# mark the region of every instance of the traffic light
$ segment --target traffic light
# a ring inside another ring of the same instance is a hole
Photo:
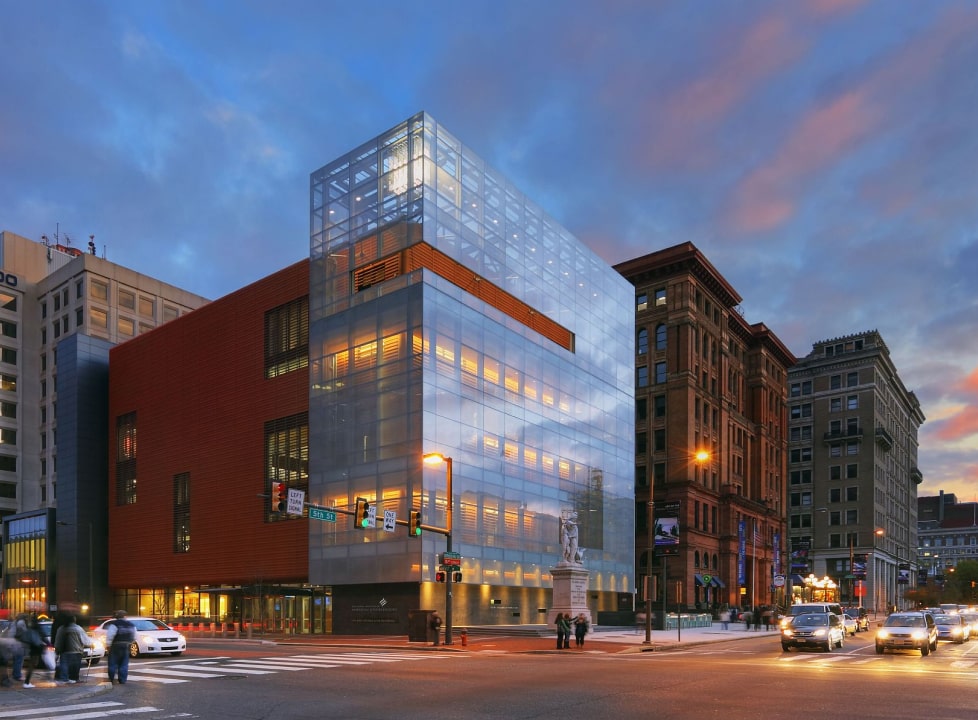
[[[457,571],[453,572],[453,582],[456,583],[461,583],[462,579],[462,574],[460,571]]]
[[[409,537],[413,538],[420,537],[422,533],[421,520],[421,515],[420,511],[413,511],[409,511]]]
[[[442,583],[446,582],[447,575],[445,571],[436,571],[435,575],[435,579],[437,583]]]
[[[274,512],[284,512],[286,508],[286,487],[285,483],[279,482],[272,482],[271,487],[271,510]]]
[[[370,523],[370,505],[367,500],[359,499],[357,501],[356,527],[359,529],[364,529],[369,527]]]

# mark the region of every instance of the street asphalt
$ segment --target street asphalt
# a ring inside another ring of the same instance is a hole
[[[411,641],[403,636],[282,635],[278,634],[259,637],[222,638],[207,632],[188,632],[188,645],[195,639],[214,642],[405,650],[406,649],[439,652],[532,653],[562,654],[567,653],[626,653],[672,651],[700,644],[778,637],[775,629],[745,630],[743,623],[730,623],[728,629],[724,629],[719,622],[710,626],[650,631],[650,642],[646,643],[646,628],[642,627],[595,627],[587,634],[583,648],[577,648],[572,638],[570,649],[560,650],[556,649],[556,633],[543,626],[523,626],[479,628],[463,633],[461,629],[454,629],[451,645]],[[87,682],[75,684],[55,683],[49,671],[36,671],[32,680],[36,688],[24,689],[21,683],[14,681],[12,687],[0,687],[0,706],[51,700],[54,695],[59,703],[68,703],[105,692],[111,692],[112,686],[106,682]]]

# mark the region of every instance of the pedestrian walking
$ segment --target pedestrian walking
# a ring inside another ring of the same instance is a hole
[[[23,613],[18,615],[14,622],[14,629],[13,634],[15,641],[12,646],[11,655],[10,676],[12,680],[19,682],[23,682],[23,666],[26,654],[26,646],[22,638],[26,635],[27,629],[27,614]]]
[[[433,633],[433,645],[438,646],[440,638],[440,631],[442,624],[442,620],[437,611],[433,611],[429,620],[429,626]]]
[[[762,613],[761,608],[755,607],[752,612],[753,623],[754,627],[754,631],[759,631],[761,627],[762,617]]]
[[[49,639],[42,631],[36,614],[32,613],[25,619],[26,629],[20,638],[25,648],[24,668],[25,672],[23,688],[28,689],[36,687],[31,682],[34,671],[42,662],[42,655],[50,643]]]
[[[574,620],[574,630],[576,645],[576,647],[583,647],[584,645],[585,637],[589,628],[589,624],[584,614],[580,613]]]
[[[725,608],[720,613],[720,619],[723,630],[728,630],[731,617],[730,610]]]
[[[60,656],[59,664],[61,669],[60,674],[55,676],[70,684],[78,683],[82,657],[84,649],[92,646],[92,642],[87,633],[77,624],[75,616],[69,616],[64,624],[59,628],[54,642],[55,650]]]
[[[745,627],[745,631],[749,631],[751,627],[752,617],[751,611],[747,610],[742,614],[742,618],[744,622]]]
[[[115,682],[117,677],[120,684],[126,684],[128,676],[130,646],[136,637],[136,629],[132,622],[127,619],[127,614],[123,609],[114,613],[114,620],[106,624],[106,632],[105,639],[108,649],[107,673],[110,684]]]

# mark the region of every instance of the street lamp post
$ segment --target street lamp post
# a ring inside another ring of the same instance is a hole
[[[446,466],[446,493],[447,497],[446,514],[446,525],[444,532],[446,539],[446,553],[452,553],[453,501],[453,473],[452,458],[436,453],[430,453],[423,456],[423,462],[433,465],[444,462]],[[452,587],[454,572],[446,572],[445,645],[453,645]]]
[[[879,615],[879,589],[878,585],[880,573],[878,567],[878,555],[877,551],[878,545],[878,540],[884,536],[885,532],[882,528],[877,528],[874,533],[873,573],[874,605],[874,614]]]
[[[645,595],[645,637],[644,644],[651,645],[652,641],[651,637],[652,625],[652,603],[651,599],[652,581],[651,568],[654,549],[654,502],[650,499],[647,504],[647,531],[648,543],[646,560]]]
[[[654,554],[655,540],[654,532],[655,528],[654,503],[652,496],[652,488],[650,484],[650,498],[647,505],[647,566],[645,596],[645,637],[644,644],[651,645],[652,619],[652,562]],[[666,556],[662,555],[663,565],[662,588],[663,598],[663,627],[665,626],[667,589]],[[702,465],[712,457],[708,451],[702,449],[695,452],[692,457],[697,464]],[[690,456],[686,454],[681,456],[672,456],[659,461],[664,463],[681,458],[689,460]],[[681,625],[681,616],[677,620],[677,625]]]

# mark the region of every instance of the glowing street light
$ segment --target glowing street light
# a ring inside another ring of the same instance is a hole
[[[650,498],[647,504],[647,541],[645,603],[645,637],[644,644],[652,645],[652,624],[651,620],[652,612],[652,604],[651,591],[652,587],[651,576],[652,560],[654,552],[654,530],[655,526],[654,509],[654,500],[652,496],[652,484],[649,485]],[[710,454],[707,450],[699,449],[692,456],[696,463],[702,464],[710,460]],[[665,558],[663,556],[663,621],[665,620],[666,594]],[[688,459],[689,455],[683,455],[664,458],[663,463],[680,458]],[[677,629],[681,624],[681,618],[677,618]]]
[[[444,532],[446,536],[446,553],[452,553],[452,530],[453,490],[452,486],[453,480],[453,469],[452,458],[438,453],[428,453],[423,456],[423,463],[430,465],[446,464],[446,492],[447,496],[446,515],[446,526]],[[453,645],[452,632],[452,585],[454,581],[454,573],[446,573],[445,639],[445,645]]]

